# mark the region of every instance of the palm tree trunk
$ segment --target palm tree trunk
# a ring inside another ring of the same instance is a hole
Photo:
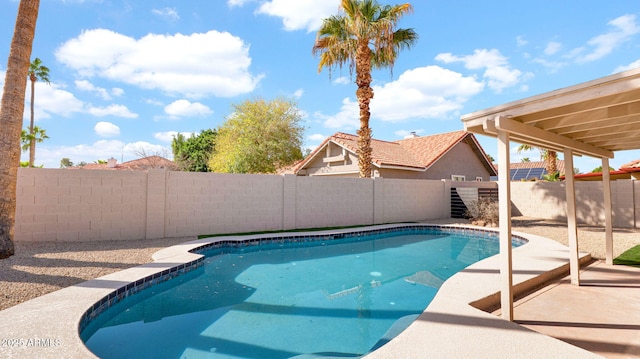
[[[372,153],[371,142],[371,128],[369,127],[370,113],[370,102],[374,94],[370,85],[372,80],[371,73],[371,51],[368,45],[368,39],[364,39],[359,42],[356,54],[356,83],[358,87],[356,94],[358,101],[360,117],[360,127],[357,132],[358,136],[358,144],[357,153],[359,162],[360,178],[371,178]]]
[[[0,258],[5,258],[14,254],[14,235],[16,204],[16,192],[17,174],[20,158],[20,139],[26,84],[40,0],[21,0],[19,6],[7,67],[0,111],[0,162]]]
[[[35,83],[37,79],[33,73],[30,77],[31,85],[30,113],[30,124],[29,131],[31,138],[29,148],[29,167],[34,167],[35,157],[35,145],[34,122],[34,111]]]
[[[550,150],[548,150],[547,157],[547,172],[550,174],[554,174],[558,172],[557,165],[557,152]]]

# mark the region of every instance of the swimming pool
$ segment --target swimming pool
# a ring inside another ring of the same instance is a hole
[[[202,264],[177,277],[125,296],[81,328],[82,337],[88,348],[101,357],[138,357],[277,358],[309,355],[322,356],[360,356],[382,345],[409,325],[427,306],[444,280],[470,264],[497,253],[498,241],[495,232],[461,230],[419,226],[406,226],[400,229],[346,234],[262,239],[242,242],[222,241],[202,250],[206,257]]]

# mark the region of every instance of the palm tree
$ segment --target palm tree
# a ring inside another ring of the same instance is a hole
[[[557,152],[555,151],[540,148],[541,160],[545,162],[545,166],[548,174],[553,176],[558,173],[557,164]],[[518,153],[525,151],[529,151],[533,149],[533,146],[523,144],[518,147],[517,152]]]
[[[18,7],[18,12],[7,65],[0,110],[0,172],[0,258],[7,258],[15,253],[13,240],[15,223],[17,171],[20,164],[20,137],[24,107],[26,85],[39,6],[40,0],[21,0]]]
[[[335,66],[341,67],[347,63],[351,72],[355,66],[357,90],[356,94],[360,111],[360,127],[358,131],[358,153],[360,177],[371,178],[371,130],[369,126],[370,114],[370,102],[374,95],[371,85],[372,79],[371,70],[386,67],[392,68],[400,50],[411,47],[417,40],[418,36],[413,29],[395,29],[400,18],[414,9],[409,3],[394,6],[388,5],[382,6],[374,0],[341,0],[341,9],[345,15],[337,15],[324,19],[321,27],[318,31],[313,50],[313,55],[320,55],[319,72],[325,67],[330,69]]]
[[[45,66],[44,66],[39,58],[36,58],[30,63],[28,75],[31,83],[30,120],[29,134],[30,134],[32,139],[35,138],[34,127],[34,104],[35,86],[35,82],[40,79],[48,84],[50,83],[49,76],[49,69]],[[35,155],[35,145],[36,143],[32,140],[29,147],[29,161],[30,167],[34,167]]]
[[[33,126],[30,133],[25,130],[22,130],[21,135],[21,140],[22,144],[21,149],[24,151],[30,150],[30,155],[32,150],[35,154],[35,143],[41,143],[50,137],[46,134],[46,130],[41,128],[37,126]],[[29,167],[34,167],[35,155],[33,158],[30,156]]]

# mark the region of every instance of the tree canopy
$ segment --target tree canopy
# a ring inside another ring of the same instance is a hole
[[[217,132],[215,129],[206,129],[197,134],[193,133],[191,137],[186,138],[183,134],[179,133],[173,138],[172,145],[172,150],[174,157],[174,161],[182,171],[197,172],[206,172],[210,171],[208,163],[211,155],[214,151]]]
[[[302,125],[302,115],[295,103],[281,98],[269,101],[260,98],[255,100],[247,100],[238,105],[234,105],[234,111],[219,128],[216,139],[215,150],[209,162],[209,168],[214,172],[237,173],[276,173],[278,169],[289,166],[302,159],[302,152],[301,148],[304,129]]]

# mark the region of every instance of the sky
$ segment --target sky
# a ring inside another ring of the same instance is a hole
[[[235,106],[247,100],[285,98],[295,102],[302,114],[305,128],[304,147],[312,149],[337,131],[355,134],[359,124],[354,78],[348,67],[318,72],[319,59],[311,52],[321,20],[338,13],[340,0],[185,0],[181,1],[85,0],[41,0],[31,59],[39,58],[50,70],[50,84],[38,80],[35,90],[35,122],[50,138],[37,145],[35,164],[57,169],[63,157],[77,163],[116,158],[119,162],[137,159],[143,154],[163,154],[172,159],[171,140],[178,132],[186,135],[222,125]],[[606,76],[640,66],[640,5],[632,0],[534,0],[511,1],[413,0],[413,12],[402,18],[398,27],[414,29],[420,37],[414,47],[400,53],[393,69],[374,70],[370,125],[376,140],[398,141],[413,131],[422,136],[465,129],[459,117],[465,114]],[[5,70],[19,1],[0,0],[0,85],[4,84]],[[576,156],[574,166],[586,173],[601,165],[601,159]],[[609,164],[616,168],[640,157],[640,151],[618,152]],[[497,159],[496,139],[483,136],[477,138],[487,153]],[[532,161],[539,160],[539,151],[518,154],[512,142],[512,163],[527,157]],[[29,85],[26,94],[24,128],[29,127]],[[396,4],[400,2],[380,0],[381,4]],[[22,160],[28,160],[28,153],[23,153]]]

